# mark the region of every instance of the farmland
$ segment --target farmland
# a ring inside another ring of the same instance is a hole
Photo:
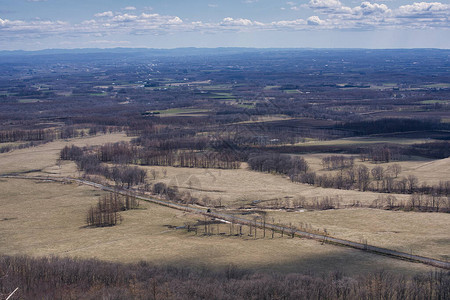
[[[71,259],[75,267],[89,263],[128,268],[147,264],[166,270],[190,269],[194,272],[234,272],[248,275],[254,283],[257,276],[310,276],[316,280],[342,275],[353,283],[378,273],[382,281],[400,275],[417,288],[436,267],[330,243],[326,236],[434,259],[445,265],[450,257],[448,228],[450,224],[450,136],[448,50],[317,51],[280,49],[198,50],[181,49],[164,53],[140,50],[121,53],[105,52],[100,62],[98,54],[84,53],[75,58],[63,53],[59,56],[32,53],[21,56],[2,53],[0,84],[0,256],[6,261],[24,256],[32,265],[40,259]],[[129,203],[136,196],[172,204],[164,207],[141,199],[137,208]],[[288,234],[297,230],[320,234],[322,238],[316,240]],[[213,218],[214,213],[232,216],[227,222]],[[281,227],[272,230],[256,220]],[[425,61],[418,72],[414,61]],[[118,222],[101,221],[112,215]],[[89,222],[97,213],[101,222]],[[3,277],[0,269],[0,293]],[[113,193],[102,190],[106,185]]]
[[[40,256],[53,255],[83,258],[94,258],[118,262],[138,262],[143,260],[162,265],[182,265],[194,267],[211,267],[222,269],[233,263],[249,270],[272,270],[287,272],[315,270],[324,273],[338,269],[351,273],[363,274],[380,270],[400,269],[407,274],[411,274],[429,269],[424,266],[382,257],[373,254],[369,255],[359,251],[321,244],[314,240],[281,238],[278,233],[275,239],[258,237],[258,239],[220,236],[196,236],[183,230],[173,229],[189,221],[195,221],[199,216],[186,214],[175,210],[145,203],[140,203],[140,209],[123,213],[123,222],[120,226],[95,229],[84,228],[84,216],[89,206],[94,205],[98,196],[103,192],[82,186],[8,179],[0,182],[3,193],[1,198],[2,210],[0,217],[2,224],[0,235],[2,237],[0,251],[12,255],[25,255]],[[223,223],[221,231],[227,232],[229,226]],[[351,266],[344,263],[351,258]],[[24,185],[28,186],[26,192],[21,189]]]

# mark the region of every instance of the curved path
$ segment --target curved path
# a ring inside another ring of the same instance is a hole
[[[302,237],[318,240],[322,242],[349,247],[392,257],[426,264],[441,268],[450,270],[450,263],[422,256],[414,255],[385,248],[378,247],[362,243],[354,242],[321,234],[313,233],[295,229],[295,231],[291,228],[284,226],[266,223],[260,221],[250,220],[225,213],[212,211],[196,207],[186,205],[178,204],[163,200],[139,195],[135,195],[137,199],[176,209],[204,215],[234,223],[245,225],[250,225],[273,230],[286,232],[292,234]],[[133,191],[104,185],[81,179],[66,177],[25,176],[17,175],[1,175],[0,178],[9,178],[63,182],[73,182],[90,186],[107,191],[113,192],[117,192],[121,194],[128,194]]]

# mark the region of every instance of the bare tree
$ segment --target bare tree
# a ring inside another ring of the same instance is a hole
[[[156,180],[157,175],[157,171],[155,169],[151,169],[150,172],[153,178],[153,180]]]
[[[402,169],[400,165],[396,163],[397,164],[395,164],[388,166],[387,171],[393,175],[394,175],[396,179],[397,178],[399,174],[400,174]]]
[[[370,182],[370,179],[369,170],[366,166],[362,165],[359,165],[357,168],[357,177],[360,190],[365,191],[367,188]]]
[[[375,166],[371,171],[372,176],[377,182],[377,190],[379,190],[379,184],[382,179],[383,181],[384,173],[384,168],[381,166]]]
[[[409,193],[413,194],[416,189],[418,184],[418,178],[414,175],[408,175],[406,179],[407,179],[407,181],[409,192]]]

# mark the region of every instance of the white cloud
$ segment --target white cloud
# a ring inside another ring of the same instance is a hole
[[[438,17],[438,16],[447,17],[450,15],[450,5],[437,2],[430,2],[432,3],[424,2],[416,3],[418,2],[408,5],[401,6],[397,9],[396,14],[399,17],[407,17],[412,18],[417,17],[421,18]]]
[[[326,14],[352,13],[351,12],[351,8],[349,7],[344,6],[339,0],[310,0],[310,1],[307,6],[313,9]]]
[[[114,15],[112,11],[106,11],[104,12],[95,14],[94,16],[97,17],[113,17],[113,15]]]
[[[324,21],[319,18],[318,16],[312,16],[307,19],[307,24],[309,25],[316,26],[324,24]]]
[[[136,10],[136,7],[132,6],[128,6],[123,9],[125,10],[132,11]]]
[[[219,24],[223,25],[232,26],[252,26],[253,24],[252,20],[240,18],[238,19],[234,19],[230,17],[227,17],[223,19],[223,21]]]
[[[393,11],[393,16],[394,14],[396,24],[399,26],[418,28],[436,28],[440,27],[449,28],[450,10],[450,5],[437,2],[418,2],[408,5],[401,6],[397,9]]]
[[[344,6],[339,0],[310,0],[308,6],[317,12],[308,17],[291,20],[276,20],[269,22],[260,22],[247,18],[236,18],[230,16],[216,22],[206,22],[199,20],[193,20],[185,21],[179,16],[143,12],[139,13],[122,13],[107,11],[97,13],[93,19],[87,19],[78,23],[69,23],[60,21],[40,20],[29,21],[0,19],[0,41],[5,41],[21,38],[30,40],[39,38],[43,36],[67,36],[72,37],[85,35],[105,37],[123,34],[142,35],[158,35],[176,32],[187,32],[216,33],[223,31],[256,31],[273,30],[277,31],[292,30],[348,29],[365,30],[370,30],[382,28],[436,28],[449,27],[449,17],[450,5],[437,2],[420,2],[401,6],[396,9],[390,9],[386,4],[366,1],[352,8]],[[285,8],[298,7],[297,2],[290,1]]]
[[[112,21],[117,22],[130,22],[138,19],[138,16],[134,15],[126,14],[127,13],[120,15],[113,16]]]
[[[307,21],[306,21],[302,19],[295,19],[297,20],[282,21],[272,22],[270,25],[273,27],[288,28],[292,28],[294,29],[299,28],[303,28],[303,26],[307,24]]]
[[[181,24],[183,23],[182,19],[176,16],[176,17],[173,18],[168,20],[167,23],[169,25],[176,25]]]
[[[380,15],[389,13],[392,11],[384,4],[379,4],[375,3],[373,4],[369,2],[362,2],[360,6],[353,9],[353,12],[357,14],[368,15]]]
[[[335,8],[339,8],[343,6],[341,2],[338,0],[310,0],[309,5],[311,8],[322,9]]]
[[[148,19],[153,18],[157,18],[161,15],[157,14],[150,14],[142,13],[141,16],[141,18]]]

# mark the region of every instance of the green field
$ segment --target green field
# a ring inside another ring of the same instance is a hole
[[[210,110],[205,109],[201,109],[185,108],[175,108],[171,109],[156,111],[151,111],[154,113],[158,113],[162,115],[171,115],[188,114],[192,114],[205,113],[209,111]]]

